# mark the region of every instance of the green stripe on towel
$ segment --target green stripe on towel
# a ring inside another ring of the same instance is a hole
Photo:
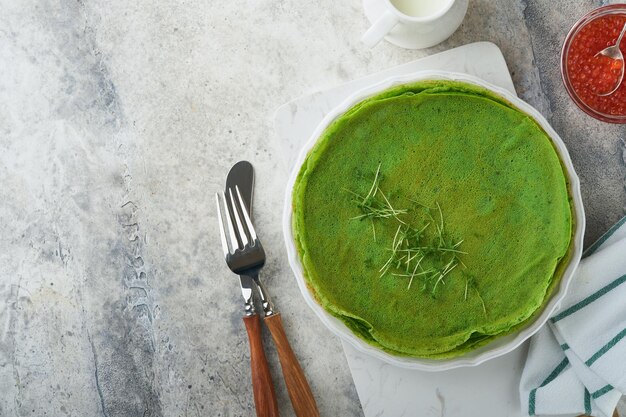
[[[611,384],[607,384],[607,385],[598,390],[591,394],[592,399],[596,399],[609,392],[614,388]]]
[[[551,319],[552,322],[555,323],[564,318],[576,312],[612,290],[618,286],[626,282],[626,275],[623,275],[601,289],[594,293],[584,299],[558,314]]]
[[[529,406],[528,415],[535,415],[535,407],[536,393],[537,389],[543,387],[552,381],[566,369],[569,364],[568,358],[565,358],[559,363],[542,383],[539,387],[532,389],[529,394]]]
[[[584,395],[584,400],[585,414],[590,415],[592,411],[591,408],[591,399],[589,391],[585,388]]]
[[[607,352],[619,342],[623,338],[626,336],[626,329],[624,329],[619,333],[599,350],[590,358],[584,363],[588,366],[590,366]]]
[[[596,252],[600,246],[614,234],[616,230],[620,228],[626,221],[626,216],[621,219],[615,224],[603,235],[586,250],[585,250],[583,254],[583,258],[592,254]]]

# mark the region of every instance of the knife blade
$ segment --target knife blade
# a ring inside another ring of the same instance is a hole
[[[248,213],[252,219],[252,203],[254,180],[254,170],[252,164],[247,161],[238,161],[231,169],[228,174],[226,182],[226,191],[231,188],[238,186],[242,197],[248,209]]]
[[[225,190],[228,195],[229,189],[234,189],[237,185],[248,210],[248,214],[252,219],[252,197],[254,181],[254,170],[252,164],[247,161],[239,161],[231,168],[227,176]],[[251,315],[255,313],[252,301],[253,289],[255,285],[253,279],[244,275],[240,275],[240,285],[243,297],[245,301],[246,315]]]

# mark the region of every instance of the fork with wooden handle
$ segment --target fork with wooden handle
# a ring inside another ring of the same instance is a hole
[[[258,315],[255,310],[253,299],[253,287],[256,285],[251,277],[244,275],[240,275],[240,285],[244,301],[245,314],[243,318],[249,340],[250,350],[250,360],[253,392],[257,417],[279,417],[278,407],[275,394],[268,363],[265,354],[262,340],[261,323]],[[228,245],[225,239],[222,215],[218,198],[217,204],[218,214],[218,218],[221,234],[221,239],[225,254],[228,261]],[[226,206],[227,223],[230,228],[230,210]]]
[[[266,258],[264,250],[254,228],[249,216],[248,211],[237,187],[228,189],[228,199],[225,193],[218,194],[217,198],[218,216],[220,224],[221,239],[226,261],[231,271],[241,276],[251,278],[256,284],[263,307],[265,318],[264,320],[270,331],[278,352],[283,375],[291,402],[297,417],[319,417],[319,412],[314,398],[303,371],[290,345],[285,333],[280,313],[275,312],[266,291],[259,278],[259,273],[265,263]],[[220,204],[220,198],[226,210],[226,227],[223,226]],[[225,238],[228,232],[229,239]]]

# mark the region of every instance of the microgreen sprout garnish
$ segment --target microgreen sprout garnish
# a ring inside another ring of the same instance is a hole
[[[382,190],[380,185],[383,177],[379,163],[367,193],[363,195],[351,190],[345,190],[352,195],[352,201],[362,212],[350,220],[358,220],[369,219],[375,242],[377,238],[375,220],[393,219],[397,224],[391,244],[387,249],[388,256],[378,272],[381,278],[387,275],[408,280],[407,289],[411,288],[417,278],[420,282],[421,291],[435,297],[440,289],[445,285],[449,274],[459,266],[466,267],[461,258],[466,252],[462,250],[463,239],[456,240],[446,231],[443,211],[439,202],[435,202],[435,207],[430,207],[416,200],[407,199],[414,203],[412,211],[417,211],[415,219],[424,218],[423,224],[416,226],[408,223],[406,215],[410,210],[394,208],[388,197]],[[478,290],[467,281],[464,296],[466,300],[469,289]]]
[[[422,281],[422,291],[427,292],[427,289],[434,298],[441,286],[446,284],[445,279],[451,272],[460,265],[464,265],[459,257],[466,253],[460,249],[462,241],[454,242],[444,234],[440,223],[430,221],[418,229],[406,224],[398,225],[391,244],[388,250],[388,257],[385,263],[379,270],[381,278],[389,273],[395,277],[400,277],[408,279],[407,289],[410,289],[417,277]],[[433,223],[435,231],[433,238],[427,232],[432,229]]]
[[[436,293],[437,286],[441,283],[441,284],[445,285],[445,281],[444,280],[445,276],[455,268],[458,264],[458,260],[454,256],[441,270],[439,273],[432,290],[432,295],[435,295]]]
[[[468,289],[474,290],[476,293],[481,303],[484,315],[486,316],[487,312],[486,311],[486,307],[483,299],[478,289],[475,280],[476,279],[472,276],[466,276],[466,281],[464,295],[464,299],[466,302],[468,295]]]
[[[369,219],[370,221],[375,241],[376,239],[376,232],[373,219],[387,219],[392,218],[402,224],[405,224],[398,216],[408,213],[406,209],[398,209],[394,208],[385,193],[381,190],[380,185],[382,177],[380,171],[381,165],[379,164],[368,192],[364,196],[351,190],[345,190],[353,196],[352,200],[361,211],[360,215],[352,217],[351,220]]]
[[[398,248],[402,243],[404,239],[400,235],[402,229],[402,225],[399,225],[394,236],[393,242],[391,248],[391,254],[386,263],[380,268],[379,272],[381,272],[381,277],[385,275],[391,267],[397,262],[401,262],[403,258],[398,258],[397,253],[398,255]]]

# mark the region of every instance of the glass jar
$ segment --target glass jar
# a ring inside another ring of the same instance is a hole
[[[626,123],[626,80],[624,80],[615,93],[607,96],[602,96],[597,85],[602,82],[608,83],[613,74],[618,74],[624,63],[604,56],[596,56],[598,52],[609,46],[615,45],[618,36],[626,22],[626,4],[612,4],[595,9],[576,22],[569,32],[564,42],[561,55],[561,71],[564,84],[570,96],[580,109],[599,120],[612,123]],[[620,45],[623,54],[626,49],[626,35]],[[618,76],[616,75],[611,86],[615,86]]]

